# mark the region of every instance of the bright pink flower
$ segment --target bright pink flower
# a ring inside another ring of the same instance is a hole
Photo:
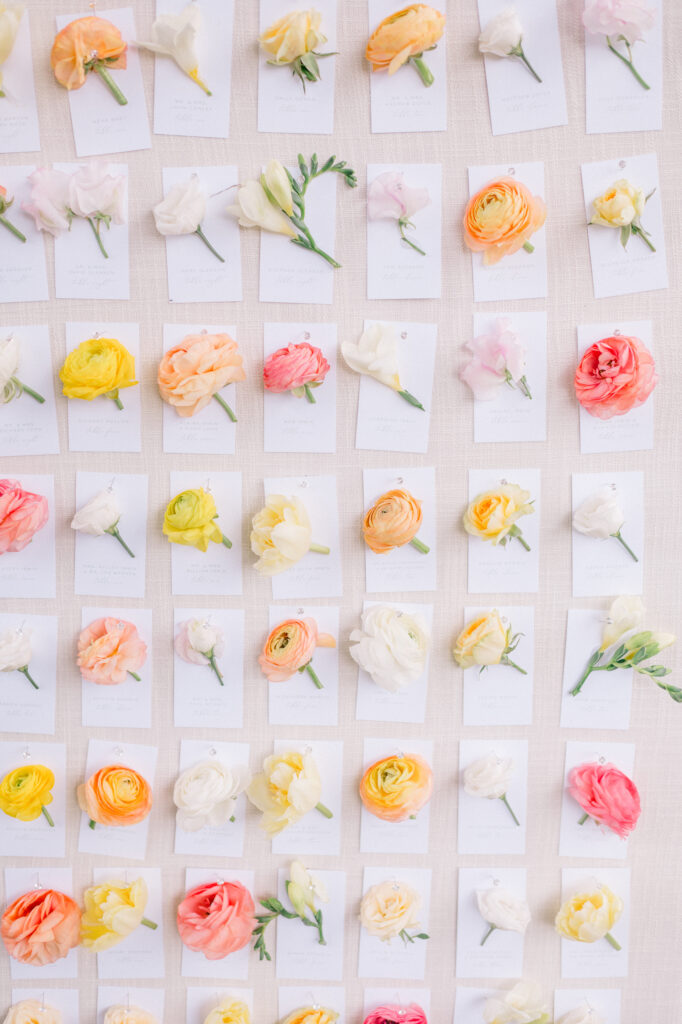
[[[510,330],[510,321],[505,318],[496,320],[494,325],[488,333],[475,338],[464,345],[471,353],[470,359],[460,372],[460,377],[471,389],[476,399],[482,401],[489,401],[494,399],[500,386],[508,380],[507,373],[514,383],[524,375],[525,349],[517,334]]]
[[[222,959],[231,953],[240,950],[249,943],[256,922],[254,902],[248,890],[238,882],[214,882],[201,885],[189,891],[178,907],[177,916],[177,926],[182,941],[189,949],[200,952],[209,960]]]
[[[146,645],[139,637],[136,626],[131,622],[113,617],[104,617],[94,621],[80,632],[78,643],[78,655],[77,662],[83,678],[98,685],[116,685],[125,681],[129,673],[133,674],[145,664],[147,650]]]
[[[409,1006],[390,1004],[379,1006],[366,1017],[363,1024],[429,1024],[424,1009],[412,1002]]]
[[[369,220],[385,219],[408,220],[417,212],[430,204],[429,192],[424,188],[409,188],[405,183],[404,175],[399,172],[384,172],[372,181],[368,188],[367,199],[367,211]]]
[[[599,823],[604,825],[622,838],[626,837],[636,826],[641,810],[639,793],[634,783],[621,770],[609,763],[604,764],[587,762],[575,767],[571,770],[568,780],[568,790],[586,814]]]
[[[17,552],[22,550],[29,544],[33,537],[48,521],[48,502],[44,496],[23,490],[19,482],[12,479],[0,479],[0,555],[9,552]]]
[[[266,390],[275,393],[282,393],[290,390],[303,389],[305,385],[322,383],[331,367],[319,348],[303,342],[278,349],[267,358],[263,371],[263,382]]]
[[[644,39],[644,33],[652,28],[655,22],[655,12],[642,0],[586,0],[583,16],[583,23],[588,32],[613,37],[615,41],[619,35],[623,35],[631,45]]]
[[[605,338],[591,345],[584,353],[576,371],[574,383],[576,396],[579,402],[588,413],[602,419],[624,414],[644,403],[653,390],[658,380],[652,355],[639,338],[619,335]]]

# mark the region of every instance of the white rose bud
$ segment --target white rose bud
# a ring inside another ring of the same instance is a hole
[[[20,354],[20,345],[18,339],[13,336],[11,336],[0,342],[0,392],[2,392],[9,383],[11,379],[17,372],[19,364]]]
[[[600,1013],[595,1010],[586,1003],[585,1003],[562,1016],[556,1024],[606,1024],[606,1018]]]
[[[508,7],[503,10],[488,23],[480,34],[478,44],[480,53],[506,57],[517,47],[522,38],[523,31],[521,23],[514,8]]]
[[[399,375],[398,354],[398,340],[393,324],[374,323],[364,330],[357,343],[343,342],[341,349],[344,360],[353,371],[373,377],[381,383],[397,391],[402,391]]]
[[[363,670],[369,674],[376,685],[392,693],[400,693],[423,674],[430,645],[430,636],[426,620],[419,614],[407,614],[387,605],[378,605],[364,610],[362,617],[362,628],[353,630],[350,636],[351,645],[349,652],[351,656]]]
[[[204,218],[206,213],[206,195],[196,174],[192,174],[188,181],[174,186],[163,200],[152,209],[157,229],[163,236],[172,236],[190,234],[196,232]]]
[[[625,517],[619,504],[616,491],[611,486],[606,485],[582,502],[573,514],[573,526],[576,531],[588,536],[601,539],[605,539],[618,533],[625,522]]]
[[[474,797],[492,799],[501,799],[507,792],[514,773],[514,761],[510,758],[498,758],[492,753],[477,760],[467,767],[464,773],[464,789],[467,794]]]
[[[209,622],[196,619],[191,619],[187,627],[187,636],[192,649],[206,656],[217,648],[221,648],[223,635],[220,629]],[[220,654],[220,649],[215,653]]]
[[[179,776],[174,785],[173,800],[178,809],[176,819],[178,827],[184,831],[195,832],[207,826],[212,827],[224,825],[233,817],[237,798],[247,787],[251,778],[249,768],[242,766],[228,766],[217,760],[206,760],[190,767]]]
[[[486,922],[490,925],[490,929],[482,941],[481,945],[485,942],[491,932],[497,929],[516,932],[524,934],[531,919],[530,911],[526,900],[517,896],[500,886],[496,886],[484,891],[476,891],[476,897],[479,911]]]
[[[6,630],[0,637],[0,671],[5,672],[17,671],[23,669],[29,664],[32,653],[30,630],[22,629]]]
[[[100,492],[78,510],[71,521],[71,528],[92,536],[102,536],[115,526],[119,521],[121,514],[116,494],[110,489],[105,489]]]

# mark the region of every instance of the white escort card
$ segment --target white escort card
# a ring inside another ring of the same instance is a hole
[[[428,801],[419,811],[400,821],[385,821],[373,814],[363,805],[361,813],[360,846],[361,853],[427,854],[429,849],[430,805]],[[386,758],[417,755],[429,764],[433,763],[434,741],[421,739],[365,738],[363,746],[363,773],[373,764]]]
[[[113,1006],[136,1007],[152,1015],[159,1021],[164,1021],[164,1012],[165,992],[163,988],[142,987],[125,985],[105,986],[99,985],[97,992],[97,1024],[103,1024],[107,1010]]]
[[[610,536],[603,538],[586,535],[572,528],[573,596],[607,596],[611,594],[641,594],[643,590],[643,560],[645,552],[644,511],[644,475],[642,471],[603,473],[573,473],[572,478],[572,514],[587,500],[602,492],[616,501],[625,518],[620,528],[613,523]],[[620,533],[623,542],[618,540],[614,533]],[[635,555],[637,560],[629,553],[626,544]]]
[[[40,152],[39,123],[36,100],[30,29],[30,20],[29,11],[24,9],[12,50],[2,66],[2,104],[0,108],[0,154]]]
[[[460,743],[459,766],[460,787],[458,801],[458,853],[463,855],[494,854],[523,855],[526,849],[528,750],[528,740],[493,739],[477,740],[462,739]],[[473,796],[467,793],[464,787],[465,770],[480,759],[491,755],[503,762],[508,759],[512,762],[505,803],[502,798]]]
[[[569,609],[568,613],[561,711],[561,726],[565,728],[586,729],[601,728],[606,721],[610,729],[628,729],[630,724],[630,714],[633,680],[633,669],[619,669],[612,672],[592,672],[576,696],[570,692],[579,682],[593,653],[601,647],[603,630],[608,616],[608,607],[602,609]]]
[[[65,852],[67,789],[66,782],[66,746],[62,743],[53,743],[14,740],[0,742],[0,780],[13,771],[35,765],[47,767],[54,775],[54,784],[49,790],[53,801],[41,805],[45,808],[33,821],[23,821],[0,811],[0,856],[10,856],[16,858],[38,857],[51,858],[64,858]],[[35,876],[27,887],[31,887],[35,881]],[[43,887],[48,886],[40,876]]]
[[[202,488],[213,496],[218,515],[217,523],[224,536],[232,543],[230,549],[222,543],[209,542],[208,549],[203,552],[192,546],[169,542],[171,549],[172,591],[174,595],[198,595],[239,596],[242,592],[242,511],[241,504],[242,478],[240,472],[220,472],[202,473],[195,471],[171,471],[170,476],[170,488],[169,501],[184,490]]]
[[[81,628],[84,629],[100,618],[130,622],[136,627],[139,639],[146,645],[145,662],[135,673],[139,680],[129,671],[124,681],[118,684],[99,684],[82,678],[82,726],[90,728],[94,727],[127,729],[152,727],[153,636],[151,609],[131,608],[114,608],[108,607],[83,607],[81,613]]]
[[[97,954],[98,978],[103,979],[155,979],[164,977],[164,944],[162,876],[160,868],[136,867],[116,867],[95,868],[93,872],[93,884],[98,885],[119,881],[130,885],[141,878],[147,885],[148,898],[143,917],[157,927],[151,928],[141,923],[121,942],[111,948]]]
[[[147,491],[148,479],[146,474],[123,474],[97,473],[78,471],[76,475],[76,488],[74,514],[103,491],[111,489],[116,499],[121,515],[116,528],[125,544],[133,553],[133,558],[115,536],[107,534],[96,536],[85,533],[81,530],[75,531],[75,567],[74,590],[77,595],[95,594],[108,597],[144,598],[145,593],[147,512]]]
[[[518,643],[515,649],[507,656],[515,665],[501,664],[487,666],[481,671],[479,666],[473,666],[463,672],[463,723],[468,726],[510,725],[531,725],[533,718],[534,651],[534,611],[533,606],[499,606],[497,610],[506,629],[511,628],[511,637],[518,637]],[[487,614],[492,610],[488,607],[466,607],[464,627],[476,619]],[[523,672],[513,666],[518,665]]]
[[[274,752],[280,754],[293,750],[301,752],[308,749],[314,758],[322,783],[320,802],[333,816],[329,817],[314,808],[298,821],[288,826],[272,839],[272,854],[336,856],[340,853],[342,816],[343,741],[300,740],[284,739],[275,741]]]
[[[453,1024],[469,1024],[484,1020],[484,1011],[487,998],[500,995],[499,989],[486,989],[458,986],[455,993],[455,1008]]]
[[[358,960],[358,978],[424,980],[429,942],[434,940],[416,939],[412,942],[404,942],[398,935],[387,942],[371,934],[361,925]],[[363,877],[363,896],[373,886],[387,881],[405,884],[415,890],[420,898],[418,913],[418,923],[408,930],[410,935],[421,933],[428,934],[431,892],[431,869],[408,867],[383,866],[364,866]]]
[[[4,905],[8,905],[27,893],[40,890],[54,889],[77,901],[78,897],[73,885],[73,873],[71,867],[34,867],[4,869],[5,882]],[[38,980],[74,979],[78,977],[78,948],[71,948],[67,955],[49,964],[25,964],[11,957],[9,958],[10,974],[13,981],[34,982]]]
[[[621,990],[617,988],[599,989],[578,987],[569,989],[556,989],[554,996],[554,1009],[555,1019],[561,1024],[564,1016],[580,1010],[587,1014],[586,1021],[590,1024],[590,1010],[596,1020],[600,1017],[609,1024],[623,1024],[623,1019],[621,1015]]]
[[[221,649],[215,651],[215,665],[222,678],[217,677],[210,664],[189,662],[180,657],[176,649],[174,659],[174,721],[176,727],[196,727],[241,728],[243,724],[244,611],[240,609],[208,608],[174,608],[174,637],[177,637],[181,624],[195,618],[222,632]]]
[[[328,898],[326,902],[316,899],[316,905],[322,912],[322,928],[325,944],[320,944],[317,928],[304,926],[299,918],[289,920],[281,916],[277,918],[276,973],[278,978],[297,980],[314,979],[328,981],[343,981],[344,927],[346,877],[344,871],[317,870],[306,865],[314,879],[325,887]],[[279,899],[287,909],[291,909],[286,890],[286,881],[289,876],[289,868],[279,868],[277,894]],[[312,914],[308,908],[305,915],[312,920]]]
[[[628,977],[629,940],[631,888],[631,873],[629,868],[599,867],[592,870],[581,868],[562,868],[562,900],[570,899],[574,894],[591,892],[602,885],[607,886],[623,903],[622,914],[614,924],[609,933],[620,949],[616,948],[605,938],[589,943],[561,938],[561,978],[598,978],[611,979]]]
[[[500,978],[519,977],[523,976],[524,952],[524,934],[517,931],[496,928],[488,935],[491,926],[482,915],[477,905],[477,892],[485,893],[498,888],[507,891],[518,900],[526,900],[526,868],[490,867],[460,868],[457,910],[457,931],[456,974],[458,978]]]
[[[181,977],[200,978],[216,980],[247,980],[249,972],[250,941],[244,947],[229,954],[221,959],[208,959],[203,952],[193,950],[182,943]],[[187,867],[185,874],[186,893],[201,885],[228,882],[238,882],[246,888],[253,896],[255,872],[251,870],[240,870],[204,867],[199,868]]]
[[[254,1005],[254,990],[241,987],[225,987],[221,985],[217,987],[204,986],[200,987],[189,986],[187,990],[186,1013],[186,1024],[203,1024],[210,1012],[224,1002],[236,1001],[245,1003],[251,1015],[253,1015]]]
[[[36,170],[36,165],[16,165],[2,167],[2,185],[6,190],[6,199],[13,198],[13,204],[6,210],[5,217],[27,240],[23,242],[1,224],[3,257],[0,266],[0,292],[3,302],[19,302],[40,301],[49,299],[44,234],[36,228],[34,218],[22,209],[22,205],[30,201],[31,185],[27,177]],[[26,13],[23,20],[28,19]]]
[[[269,629],[271,630],[288,619],[300,619],[311,618],[316,622],[319,633],[333,637],[336,646],[316,646],[309,666],[322,686],[318,688],[307,668],[302,671],[296,671],[288,680],[269,683],[263,673],[262,677],[268,689],[269,711],[269,721],[271,725],[322,726],[336,726],[338,721],[339,677],[339,647],[341,643],[339,632],[339,608],[329,606],[286,606],[279,605],[269,607]]]
[[[48,324],[24,326],[16,325],[4,327],[3,332],[7,338],[14,336],[19,346],[19,363],[16,376],[19,381],[44,399],[42,403],[25,391],[0,407],[0,446],[5,457],[59,454],[59,433],[57,419],[55,393],[55,377],[52,361]]]
[[[469,501],[473,502],[480,495],[497,489],[506,483],[516,485],[529,492],[534,511],[522,516],[516,524],[523,534],[523,539],[530,550],[526,549],[518,537],[513,537],[503,546],[473,535],[468,536],[468,589],[471,594],[487,593],[537,593],[539,586],[539,541],[541,506],[540,493],[541,473],[539,469],[518,469],[491,470],[469,469]]]
[[[245,794],[240,794],[236,799],[234,812],[225,824],[213,826],[207,825],[196,831],[182,829],[176,819],[175,836],[175,853],[181,855],[194,855],[230,857],[243,857],[247,798]],[[210,740],[197,740],[181,739],[178,776],[190,768],[205,761],[218,761],[234,772],[239,768],[249,764],[249,744]]]
[[[394,490],[405,490],[421,505],[422,521],[415,539],[429,550],[425,552],[411,543],[380,553],[375,552],[365,543],[366,588],[368,592],[379,593],[407,591],[435,591],[437,586],[436,509],[435,467],[411,468],[365,469],[363,473],[364,508],[363,517],[382,495]]]
[[[55,735],[55,723],[58,619],[54,616],[30,614],[19,611],[0,613],[0,636],[20,630],[30,641],[31,654],[27,669],[35,687],[21,671],[3,672],[3,685],[0,691],[0,716],[4,732]]]
[[[589,817],[585,821],[582,807],[569,793],[569,777],[572,769],[584,764],[594,764],[598,766],[613,765],[634,782],[635,745],[629,743],[568,741],[566,747],[565,774],[561,814],[560,856],[573,857],[590,857],[596,860],[610,858],[624,860],[628,853],[628,839],[620,837],[613,830]]]
[[[56,598],[55,525],[54,477],[50,475],[22,473],[16,480],[24,491],[43,496],[48,502],[48,520],[34,535],[28,544],[21,551],[6,551],[0,558],[0,598],[24,599],[37,598]]]

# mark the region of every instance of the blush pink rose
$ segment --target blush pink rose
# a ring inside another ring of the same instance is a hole
[[[62,892],[50,889],[34,889],[17,898],[3,913],[0,925],[0,935],[10,956],[21,963],[39,966],[47,965],[67,956],[70,950],[80,943],[80,911],[75,901]]]
[[[240,950],[249,943],[253,930],[256,925],[254,902],[248,890],[239,882],[214,882],[201,885],[188,892],[178,907],[177,916],[177,926],[182,941],[189,949],[203,953],[208,960],[222,959],[231,953]]]
[[[9,552],[17,552],[22,550],[29,544],[33,537],[48,521],[48,503],[45,497],[22,489],[21,484],[16,480],[5,478],[0,480],[0,555]]]
[[[424,188],[411,188],[406,185],[404,175],[399,172],[384,172],[372,181],[368,188],[367,199],[367,211],[369,220],[387,219],[400,220],[408,220],[417,212],[430,204],[429,192]]]
[[[139,637],[136,626],[130,622],[113,617],[106,617],[94,621],[80,632],[78,643],[78,652],[77,663],[84,679],[100,685],[116,685],[124,682],[128,674],[133,674],[145,664],[147,652],[146,644]]]
[[[177,414],[185,418],[193,416],[208,405],[216,393],[229,384],[245,380],[242,357],[234,340],[226,333],[210,334],[187,335],[179,344],[169,349],[164,355],[158,368],[157,381],[162,400],[175,407]]]
[[[265,389],[273,393],[281,393],[291,390],[301,389],[310,384],[322,384],[331,366],[319,348],[304,342],[280,348],[269,356],[265,363],[263,371],[263,380]]]
[[[460,377],[471,389],[477,400],[489,401],[494,399],[501,384],[506,383],[508,373],[513,381],[519,380],[524,374],[525,358],[525,349],[517,334],[509,329],[510,321],[504,318],[498,318],[489,332],[465,343],[464,347],[471,353],[469,360],[460,372]]]
[[[569,792],[586,814],[624,839],[636,826],[641,810],[640,798],[637,788],[627,775],[610,763],[602,764],[596,762],[582,764],[573,768],[569,774],[568,781]]]
[[[287,680],[311,661],[316,647],[336,647],[336,641],[331,635],[318,632],[317,622],[311,618],[285,620],[277,625],[268,636],[258,660],[261,669],[270,682],[282,682]]]
[[[422,1008],[413,1002],[406,1006],[402,1005],[388,1004],[377,1007],[365,1017],[363,1024],[428,1024],[427,1016]]]
[[[622,34],[631,45],[644,39],[644,34],[655,25],[655,12],[642,0],[586,0],[585,7],[582,18],[584,25],[588,32],[616,38]]]
[[[620,335],[605,338],[593,344],[584,353],[576,371],[574,383],[576,396],[582,407],[590,414],[602,419],[607,419],[624,414],[644,403],[652,392],[658,380],[652,355],[639,338]]]

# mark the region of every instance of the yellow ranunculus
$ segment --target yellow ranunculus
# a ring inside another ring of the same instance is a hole
[[[483,666],[496,665],[500,663],[507,647],[508,633],[497,610],[478,616],[465,626],[457,638],[452,652],[454,659],[462,668],[467,669],[476,665]]]
[[[290,64],[300,57],[315,50],[328,40],[320,31],[322,16],[317,10],[310,9],[305,11],[294,11],[275,21],[259,38],[262,49],[270,56],[269,62],[275,64]]]
[[[227,998],[221,1002],[218,1006],[211,1010],[202,1024],[251,1024],[251,1015],[247,1004],[237,999]]]
[[[55,783],[54,773],[47,767],[39,764],[30,764],[15,769],[6,774],[0,783],[0,809],[6,814],[21,821],[34,821],[43,814],[50,825],[54,825],[45,807],[53,801],[51,790]]]
[[[294,1011],[285,1018],[282,1024],[333,1024],[338,1018],[338,1014],[329,1008],[317,1006],[306,1006]]]
[[[163,532],[168,538],[170,542],[194,547],[203,552],[208,549],[209,542],[224,543],[229,547],[230,543],[223,535],[216,521],[218,514],[213,496],[201,488],[186,490],[178,494],[169,502],[164,515]]]
[[[317,765],[311,753],[303,753],[293,750],[266,757],[263,766],[263,772],[254,776],[246,791],[249,799],[263,814],[261,826],[269,835],[273,836],[284,830],[287,826],[298,821],[319,803],[322,787]]]
[[[8,5],[0,1],[0,66],[4,64],[10,55],[14,46],[19,26],[25,9],[24,4]],[[2,73],[0,70],[0,97],[6,95],[2,90]]]
[[[133,386],[138,383],[135,379],[135,360],[131,353],[116,339],[99,337],[85,340],[68,354],[59,374],[65,396],[90,401],[101,395],[111,398],[119,408],[123,408],[119,395],[119,390]]]
[[[119,943],[137,928],[143,921],[148,898],[147,886],[143,878],[139,878],[130,884],[117,880],[93,886],[84,891],[84,912],[81,918],[81,942],[84,947],[94,952],[99,952],[111,948]]]
[[[602,195],[593,200],[594,213],[589,223],[617,228],[626,227],[642,215],[644,210],[646,199],[643,191],[635,187],[625,179],[617,181]]]
[[[555,918],[555,926],[558,933],[564,938],[575,941],[589,943],[605,938],[616,948],[620,948],[608,934],[623,912],[623,903],[620,897],[615,894],[606,885],[599,885],[590,891],[577,893],[564,902]]]
[[[527,547],[520,535],[521,531],[514,525],[518,519],[534,511],[529,492],[514,484],[502,484],[496,489],[478,495],[468,506],[463,517],[463,524],[465,531],[484,540],[490,540],[494,545],[505,544],[510,536],[515,536]]]

